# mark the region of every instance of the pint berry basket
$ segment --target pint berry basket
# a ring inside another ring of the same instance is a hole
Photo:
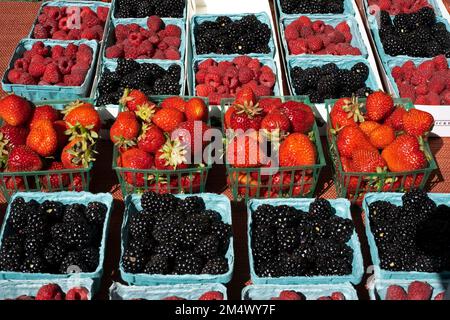
[[[428,161],[428,167],[423,169],[411,171],[399,172],[383,172],[379,173],[355,172],[347,172],[343,170],[342,162],[337,147],[337,137],[330,132],[330,112],[334,104],[338,100],[326,100],[325,104],[327,111],[327,139],[334,172],[334,182],[336,187],[337,197],[341,197],[349,199],[352,203],[361,204],[366,193],[371,192],[403,192],[412,189],[424,189],[433,171],[437,169],[437,165],[432,155],[428,142],[424,140],[424,152],[429,156]],[[410,100],[397,98],[393,100],[395,105],[402,105],[407,111],[415,107]],[[363,104],[361,110],[365,112],[365,99],[359,99],[358,101]]]
[[[132,169],[119,166],[118,162],[120,154],[118,148],[114,145],[113,152],[113,158],[112,167],[116,172],[121,188],[122,193],[124,197],[131,194],[138,193],[142,193],[146,191],[150,191],[158,193],[184,194],[201,193],[205,192],[205,189],[208,175],[211,165],[209,157],[206,162],[187,169],[166,170],[150,169]],[[148,99],[158,105],[165,99],[172,96],[152,96]],[[194,97],[188,96],[179,96],[186,101]],[[119,112],[124,110],[123,106],[119,104]],[[208,107],[209,105],[207,99],[202,98]],[[209,118],[207,123],[209,126]]]
[[[254,168],[237,168],[232,166],[226,162],[227,176],[227,183],[231,191],[231,194],[234,201],[247,201],[254,198],[287,198],[300,197],[304,198],[313,197],[317,184],[321,170],[326,164],[319,133],[317,123],[314,123],[310,136],[314,143],[317,153],[317,160],[315,165],[308,166],[265,168],[260,167]],[[282,102],[292,101],[301,102],[313,107],[307,96],[282,96],[280,97],[260,97],[263,98],[280,98]],[[222,119],[222,128],[224,136],[226,137],[226,132],[224,116],[227,110],[233,103],[235,99],[222,99],[221,103]],[[226,142],[223,150],[226,154]]]
[[[87,168],[75,169],[51,170],[29,171],[16,172],[0,171],[0,190],[7,202],[15,192],[48,192],[71,191],[89,191],[89,187],[91,179],[91,171],[93,167],[93,162],[90,162]],[[54,101],[46,101],[32,102],[33,106],[49,105],[58,110],[62,110],[65,106],[74,100],[56,100]],[[78,100],[94,104],[92,99],[77,99]],[[3,126],[3,121],[0,119],[0,127]]]

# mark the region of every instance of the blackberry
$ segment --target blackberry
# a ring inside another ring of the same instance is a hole
[[[63,204],[61,202],[45,200],[40,206],[40,210],[42,210],[45,214],[47,216],[47,220],[53,223],[61,222],[64,214],[64,210],[65,208]]]
[[[280,276],[279,267],[279,263],[275,260],[271,260],[262,262],[255,264],[255,273],[260,277],[278,277]]]
[[[0,270],[5,271],[15,272],[16,271],[20,271],[22,255],[20,250],[16,248],[11,249],[7,250],[3,247],[0,251]]]
[[[8,221],[17,233],[21,231],[26,227],[27,223],[27,214],[28,210],[27,205],[25,201],[22,197],[18,197],[13,200],[13,201],[10,206],[10,215]]]
[[[369,68],[365,63],[361,62],[357,63],[351,68],[351,71],[355,74],[360,76],[364,81],[368,78],[369,74]]]
[[[316,239],[321,239],[328,238],[328,226],[327,221],[317,219],[313,219],[309,221],[309,225],[311,226],[311,231]]]
[[[305,275],[308,264],[307,260],[297,255],[287,255],[285,254],[280,257],[280,271],[281,275],[286,276],[300,276]]]
[[[169,272],[169,260],[167,256],[157,254],[157,255],[152,256],[147,264],[146,264],[143,272],[147,274],[168,274]]]
[[[54,242],[51,242],[44,248],[43,253],[43,257],[47,265],[51,267],[59,267],[64,258],[65,258],[67,251],[65,247],[62,243],[53,241]]]
[[[375,201],[369,205],[369,216],[371,223],[376,224],[374,225],[383,224],[392,221],[392,214],[391,214],[397,206],[386,201]],[[394,219],[396,218],[395,216]]]
[[[156,95],[178,95],[180,94],[181,86],[179,82],[170,79],[160,78],[155,81],[154,86],[154,90]]]
[[[321,67],[322,73],[324,75],[332,75],[336,74],[339,69],[335,63],[327,63]]]
[[[301,244],[293,251],[293,255],[306,259],[306,258],[310,259],[314,259],[316,257],[317,251],[311,245],[307,244]]]
[[[178,201],[176,197],[170,194],[161,195],[153,192],[145,192],[141,198],[141,204],[144,210],[152,214],[153,215],[166,214],[170,212],[175,211],[178,204]]]
[[[429,256],[421,254],[422,255],[417,255],[412,263],[412,268],[414,271],[421,272],[438,272],[443,271],[442,268],[442,261],[436,258]]]
[[[414,27],[414,26],[411,20],[412,15],[402,13],[395,16],[393,20],[393,24],[397,31],[397,32],[402,33],[407,33],[411,31]]]
[[[138,18],[142,18],[149,17],[153,15],[155,11],[155,8],[153,4],[148,2],[142,4],[136,8],[136,12],[135,17]]]
[[[181,68],[179,65],[173,64],[168,68],[167,73],[173,80],[177,82],[180,80],[181,76]]]
[[[201,258],[200,258],[192,253],[188,252],[184,252],[175,258],[174,271],[175,274],[180,274],[178,275],[187,274],[200,274],[203,268],[203,264]]]
[[[121,78],[128,75],[133,72],[140,69],[140,64],[134,60],[130,59],[126,59],[120,58],[117,61],[117,67],[115,71]]]
[[[380,253],[380,267],[385,270],[396,271],[408,271],[410,262],[410,255],[406,253],[401,250],[388,250]]]
[[[279,228],[286,228],[293,227],[296,225],[298,213],[296,209],[292,207],[286,205],[283,205],[276,207],[276,213],[275,218],[273,223],[274,227]]]
[[[183,247],[187,248],[191,248],[197,245],[202,237],[204,235],[208,233],[209,225],[207,219],[201,219],[206,217],[193,215],[185,221],[180,225],[180,235],[179,242]]]
[[[154,244],[153,242],[147,239],[148,240],[136,239],[129,239],[127,248],[134,250],[139,250],[143,252],[143,253],[147,255],[148,254],[153,250]]]
[[[149,238],[151,234],[151,224],[148,218],[143,215],[139,213],[133,215],[129,223],[129,235],[134,239],[138,239],[145,240],[149,239]]]
[[[340,260],[342,259],[336,258],[321,257],[316,260],[316,271],[315,269],[317,275],[347,275],[352,273],[352,266],[351,262]]]
[[[377,243],[385,242],[390,243],[394,242],[396,232],[396,228],[394,226],[390,225],[379,225],[374,228],[373,229],[373,234]]]
[[[331,75],[328,75],[321,77],[317,84],[317,91],[319,95],[330,97],[334,97],[336,93],[338,86],[337,80],[335,76]]]
[[[161,17],[182,18],[185,6],[185,0],[154,0],[155,4],[155,15],[157,15]]]
[[[347,243],[350,239],[353,234],[354,230],[354,225],[352,220],[344,218],[338,216],[334,216],[327,221],[328,223],[326,227],[328,236],[332,239],[343,243]]]
[[[177,209],[177,211],[178,211],[186,215],[191,215],[196,213],[200,213],[201,211],[205,210],[205,204],[202,198],[197,196],[190,196],[179,202]]]
[[[277,209],[274,206],[266,204],[262,204],[253,212],[252,217],[253,222],[257,224],[270,225],[272,224],[274,220],[277,213]]]
[[[434,57],[443,53],[442,47],[440,43],[436,41],[429,41],[427,45],[427,49],[426,56],[430,57]]]
[[[89,272],[94,272],[97,268],[99,265],[99,257],[100,259],[99,248],[89,247],[82,250],[81,249],[80,256],[83,263],[86,267],[86,271]]]
[[[88,225],[78,222],[73,222],[75,223],[66,224],[65,229],[66,242],[68,247],[80,250],[86,247],[91,243],[92,237],[92,232]]]
[[[90,202],[87,207],[85,211],[85,215],[88,222],[93,224],[102,226],[103,225],[106,218],[107,209],[106,205],[100,202]]]
[[[206,262],[205,266],[203,268],[201,273],[204,274],[209,274],[216,275],[223,274],[227,273],[229,269],[228,265],[228,261],[226,258],[220,257],[214,257]]]
[[[65,242],[66,241],[65,237],[66,227],[65,229],[65,224],[61,223],[59,223],[54,225],[53,225],[50,230],[50,234],[53,241],[61,242]]]
[[[26,258],[25,258],[22,264],[21,269],[20,271],[24,273],[43,273],[46,271],[46,267],[44,262],[40,256],[31,256]]]
[[[277,234],[276,235],[277,239],[278,247],[280,251],[288,252],[292,252],[299,243],[300,241],[299,236],[295,228],[283,228],[277,230]]]
[[[264,260],[270,257],[277,252],[277,246],[278,248],[277,240],[277,236],[270,227],[266,226],[260,226],[253,229],[252,236],[252,240],[251,247],[252,245],[253,255],[258,259],[262,259]]]
[[[157,222],[154,227],[152,233],[153,238],[161,244],[165,244],[170,243],[173,239],[176,232],[176,228],[180,222],[175,220],[168,218],[162,221]]]
[[[33,200],[32,200],[27,203],[28,208],[27,219],[27,226],[25,230],[26,234],[40,233],[44,232],[47,226],[47,220],[44,212],[42,212],[39,208],[40,204]]]
[[[218,222],[222,221],[222,218],[219,212],[216,212],[218,211],[207,209],[209,210],[203,210],[201,213],[201,214],[207,216],[211,223],[212,222]]]
[[[356,96],[362,98],[367,98],[371,93],[372,95],[373,91],[371,88],[367,87],[363,87],[359,89],[355,92],[355,94]]]
[[[140,65],[140,70],[141,70],[150,77],[153,77],[154,79],[162,77],[167,73],[171,74],[169,73],[171,72],[169,71],[174,69],[172,68],[179,69],[181,73],[181,68],[179,65],[173,64],[169,67],[168,71],[167,71],[160,66],[156,64],[148,63],[144,63]]]
[[[20,235],[14,234],[12,235],[10,235],[4,238],[2,242],[2,249],[10,250],[11,249],[16,249],[21,250],[23,246],[23,239]]]
[[[313,226],[311,223],[307,222],[307,223],[300,224],[297,229],[298,235],[299,233],[300,243],[303,244],[309,244],[313,243],[316,239],[317,238],[317,234],[315,230],[313,230]]]
[[[115,91],[119,85],[120,81],[120,77],[118,72],[111,72],[110,70],[106,69],[105,69],[98,84],[97,89],[101,96]]]
[[[215,235],[209,235],[200,240],[200,241],[195,248],[194,251],[197,254],[201,257],[206,258],[204,259],[209,259],[218,254],[219,246],[219,241]]]
[[[431,26],[435,24],[436,20],[436,15],[432,7],[425,6],[418,11],[410,16],[416,19],[416,24],[417,26],[424,25]]]
[[[85,223],[86,221],[85,214],[86,206],[85,206],[81,204],[71,204],[67,206],[66,207],[64,212],[63,221],[65,223],[69,223],[67,224],[74,223]]]
[[[428,197],[427,193],[421,190],[412,190],[402,195],[403,206],[406,214],[410,214],[416,216],[418,220],[422,221],[431,215],[432,211],[436,208],[436,204]]]
[[[284,0],[280,1],[282,12],[289,14],[315,14],[322,13],[320,14],[328,13],[332,13],[336,14],[344,12],[344,0]]]
[[[211,234],[213,234],[217,236],[219,240],[219,251],[223,252],[227,252],[230,243],[230,239],[232,235],[232,232],[231,225],[225,223],[221,221],[217,221],[219,222],[213,222],[211,225]]]
[[[100,107],[101,106],[105,106],[110,104],[117,105],[122,95],[120,94],[121,90],[117,91],[119,92],[113,92],[105,94],[102,94],[97,100],[96,106]]]
[[[176,243],[169,243],[171,244],[166,244],[160,245],[156,247],[155,248],[153,253],[169,257],[170,258],[174,258],[178,256],[181,252],[181,251],[179,247]]]
[[[122,265],[125,272],[132,273],[140,273],[143,269],[146,263],[146,259],[145,256],[142,251],[134,249],[126,249],[122,257]]]
[[[34,235],[30,235],[25,239],[24,244],[24,250],[25,256],[36,256],[41,254],[45,244],[44,237],[43,235],[39,235],[33,234]]]
[[[67,274],[85,272],[87,271],[87,267],[84,263],[80,253],[75,251],[71,251],[64,257],[59,268],[59,272],[62,274]]]
[[[321,198],[317,198],[310,204],[308,212],[310,216],[323,220],[327,220],[328,219],[334,215],[333,209],[329,201],[325,199]]]

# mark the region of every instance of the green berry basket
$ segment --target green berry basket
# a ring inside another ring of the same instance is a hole
[[[89,186],[91,178],[91,171],[93,167],[92,161],[87,168],[75,169],[51,170],[30,171],[14,172],[0,171],[0,190],[6,201],[10,200],[11,196],[17,192],[47,192],[70,191],[89,191]],[[75,100],[61,100],[49,101],[48,100],[31,102],[34,106],[49,105],[58,110],[62,110],[65,106]],[[79,100],[93,104],[93,99],[84,98]],[[3,126],[3,121],[0,119],[0,127]]]
[[[209,157],[206,164],[201,164],[192,168],[172,170],[144,169],[137,169],[125,168],[118,165],[119,149],[114,145],[113,152],[113,158],[112,167],[116,172],[121,188],[122,193],[125,198],[128,195],[136,193],[140,194],[146,191],[152,191],[158,193],[184,194],[201,193],[205,192],[207,177],[212,166]],[[150,96],[149,100],[158,104],[170,96]],[[179,96],[186,101],[195,97],[189,96]],[[123,105],[119,105],[119,112],[124,110]],[[208,99],[202,98],[205,101],[207,106],[209,107]],[[206,124],[210,125],[210,118]]]
[[[327,140],[334,173],[334,182],[336,187],[337,197],[341,197],[349,199],[352,203],[361,204],[365,194],[369,192],[403,192],[412,189],[424,189],[433,171],[438,168],[427,141],[423,142],[424,151],[428,159],[428,167],[423,169],[413,171],[397,172],[364,173],[360,172],[344,172],[341,160],[337,147],[337,141],[336,136],[330,132],[331,127],[330,112],[334,104],[338,100],[334,99],[332,100],[326,100],[325,104],[327,112]],[[413,103],[408,99],[394,98],[394,105],[401,105],[407,110],[414,108]],[[365,111],[365,104],[366,98],[357,100],[362,104],[362,111]]]
[[[254,198],[276,198],[313,197],[317,184],[321,170],[326,164],[317,124],[315,122],[310,136],[314,143],[317,153],[317,161],[315,165],[308,166],[286,167],[275,167],[276,172],[268,174],[267,168],[237,168],[232,166],[224,160],[227,171],[227,181],[230,188],[232,197],[234,201],[247,201]],[[314,107],[310,102],[307,96],[277,96],[273,97],[260,97],[263,98],[280,98],[282,102],[293,101],[305,103],[310,106],[314,113]],[[222,121],[222,131],[226,138],[226,131],[224,118],[227,110],[233,103],[235,99],[222,99],[221,103]],[[224,148],[224,154],[226,154],[226,142]]]

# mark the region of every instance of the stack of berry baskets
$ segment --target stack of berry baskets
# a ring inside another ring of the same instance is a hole
[[[347,198],[359,205],[367,192],[398,192],[418,188],[423,189],[433,172],[437,167],[427,141],[427,136],[434,124],[434,120],[431,114],[414,108],[410,100],[404,99],[394,99],[389,95],[381,91],[375,91],[365,99],[351,98],[343,98],[336,100],[327,100],[326,105],[328,116],[327,138],[335,175],[335,183],[338,196]]]
[[[317,184],[321,169],[325,164],[320,138],[313,111],[308,99],[304,97],[262,97],[258,99],[250,87],[245,87],[237,94],[236,99],[223,99],[221,104],[222,114],[223,132],[226,138],[225,154],[224,158],[226,162],[228,184],[231,189],[233,200],[246,200],[253,198],[306,197],[312,197]],[[267,158],[270,152],[271,158]]]
[[[346,14],[344,15],[355,16],[355,11],[354,6],[351,0],[318,0],[300,1],[280,0],[276,0],[276,5],[280,18],[291,17],[289,16],[300,14],[316,14],[337,15]]]
[[[90,174],[96,154],[95,147],[101,125],[100,116],[93,106],[92,101],[88,99],[72,101],[56,101],[30,102],[21,97],[12,94],[0,100],[3,124],[0,128],[1,158],[0,189],[7,200],[18,191],[62,191],[66,190],[77,191],[89,190]]]
[[[177,96],[163,97],[148,97],[139,90],[129,90],[121,101],[119,114],[110,131],[110,138],[115,145],[113,157],[113,166],[118,176],[124,196],[135,192],[152,191],[160,193],[193,193],[204,192],[208,173],[211,166],[208,151],[208,159],[203,159],[207,146],[207,141],[204,141],[206,131],[209,129],[208,100],[202,98]],[[193,140],[197,138],[202,138],[200,144]]]

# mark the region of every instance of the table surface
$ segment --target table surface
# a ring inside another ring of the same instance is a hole
[[[90,190],[94,192],[110,192],[114,198],[114,210],[111,221],[110,231],[108,239],[101,289],[95,298],[107,300],[109,288],[113,281],[120,281],[118,266],[120,258],[120,230],[124,207],[121,193],[115,173],[111,168],[112,158],[112,144],[108,141],[102,140],[99,145],[99,155],[93,170],[93,177]],[[1,46],[0,57],[0,75],[2,75],[7,66],[18,41],[27,36],[41,3],[19,2],[0,2],[0,42]],[[247,250],[246,223],[246,213],[245,206],[241,203],[232,203],[233,219],[233,231],[235,239],[235,264],[233,280],[228,284],[229,298],[235,300],[240,299],[241,290],[249,279],[249,272]],[[450,188],[450,140],[446,138],[431,138],[430,143],[432,151],[437,161],[439,168],[433,175],[428,187],[431,192],[448,192]],[[225,170],[224,166],[215,166],[208,177],[207,190],[211,192],[230,194],[226,187]],[[332,179],[331,168],[328,164],[322,172],[317,189],[317,196],[335,199],[336,195]],[[352,208],[352,214],[362,247],[365,267],[371,264],[367,241],[365,235],[359,208]],[[360,299],[368,299],[368,294],[364,287],[366,276],[357,288]],[[0,199],[0,222],[2,222],[6,207],[5,199]],[[5,94],[0,88],[0,97]],[[326,155],[327,163],[330,163],[328,155]]]

